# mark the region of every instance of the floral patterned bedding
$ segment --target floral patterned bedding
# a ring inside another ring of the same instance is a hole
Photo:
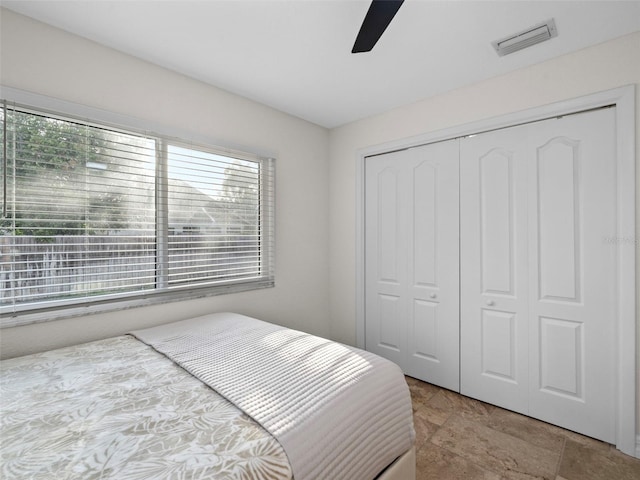
[[[3,361],[0,366],[0,477],[4,479],[116,479],[120,480],[203,479],[291,479],[293,474],[281,445],[259,425],[218,394],[156,351],[130,336],[114,338]]]

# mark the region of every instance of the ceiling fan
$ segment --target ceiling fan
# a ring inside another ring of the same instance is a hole
[[[353,46],[352,53],[370,52],[392,20],[402,4],[404,0],[372,0],[357,37]]]

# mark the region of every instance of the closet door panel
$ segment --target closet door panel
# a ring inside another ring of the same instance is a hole
[[[540,298],[544,299],[574,302],[579,302],[581,297],[580,248],[580,205],[579,166],[579,142],[565,137],[554,137],[538,148],[535,161],[537,182],[534,194],[537,199],[537,219],[538,273]]]
[[[461,393],[522,413],[527,411],[528,370],[527,301],[526,173],[523,144],[527,135],[522,126],[463,139],[460,144],[460,184],[461,338]]]
[[[400,286],[402,265],[401,266],[399,247],[403,240],[399,235],[401,231],[401,225],[404,221],[402,214],[402,198],[400,198],[402,186],[399,169],[385,168],[377,174],[377,208],[375,218],[371,218],[377,231],[377,257],[378,271],[377,280],[388,286]]]
[[[459,391],[459,281],[458,216],[459,204],[458,159],[459,149],[457,141],[449,141],[413,148],[408,151],[412,185],[410,189],[412,199],[408,207],[412,219],[409,223],[408,268],[408,294],[410,306],[408,313],[408,357],[407,374],[453,390]]]
[[[366,164],[366,201],[365,205],[366,265],[366,326],[365,335],[366,349],[393,361],[402,367],[406,362],[407,336],[407,308],[406,303],[407,261],[406,256],[408,219],[406,214],[407,192],[407,175],[403,160],[406,156],[406,152],[396,152],[369,158]]]
[[[616,192],[615,125],[614,108],[545,121],[530,130],[532,157],[530,163],[530,252],[531,264],[538,267],[530,269],[530,415],[609,442],[614,443],[615,385],[616,252],[614,243],[606,240],[616,237]]]
[[[517,366],[515,355],[516,351],[516,315],[512,312],[506,312],[491,310],[482,310],[481,337],[481,365],[480,369],[483,375],[515,383]]]
[[[388,355],[401,354],[401,342],[400,331],[398,324],[401,320],[402,316],[401,309],[401,297],[393,295],[379,293],[376,298],[377,300],[376,311],[379,312],[377,327],[377,331],[373,331],[378,349],[385,349]]]
[[[437,302],[414,299],[413,304],[412,316],[413,322],[409,330],[413,335],[409,342],[412,356],[424,361],[440,363],[440,351],[437,340],[438,332],[438,323],[439,315]]]
[[[399,364],[408,375],[454,390],[459,391],[459,344],[458,157],[458,141],[454,140],[367,158],[365,162],[365,246],[366,250],[365,307],[365,334],[366,348]]]
[[[583,400],[583,390],[584,364],[583,360],[584,338],[583,323],[564,319],[539,317],[539,334],[540,364],[538,388],[542,391],[548,393],[554,393],[580,400]]]
[[[438,282],[437,273],[438,251],[438,197],[438,173],[437,166],[425,159],[413,168],[412,185],[413,202],[412,207],[413,237],[413,273],[412,278],[414,286],[436,287]],[[414,164],[416,152],[411,150],[412,159]]]
[[[479,188],[478,197],[480,208],[480,218],[479,222],[481,251],[480,265],[487,268],[481,268],[482,278],[482,291],[487,294],[493,293],[509,295],[513,295],[513,283],[514,263],[513,254],[514,226],[512,209],[513,205],[513,174],[514,152],[499,148],[494,148],[479,158]]]

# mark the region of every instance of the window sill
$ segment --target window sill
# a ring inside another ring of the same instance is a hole
[[[94,314],[120,311],[135,308],[196,299],[226,294],[237,293],[275,287],[274,279],[256,281],[195,288],[157,292],[148,292],[125,298],[98,300],[81,304],[67,305],[49,305],[16,312],[12,306],[0,306],[0,329],[14,327]]]

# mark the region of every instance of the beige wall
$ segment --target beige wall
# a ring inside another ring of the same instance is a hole
[[[115,335],[136,328],[214,311],[236,311],[323,336],[329,336],[328,304],[328,130],[259,104],[85,40],[6,10],[1,10],[0,41],[0,84],[144,120],[199,136],[212,138],[224,146],[242,146],[251,151],[270,152],[276,156],[276,288],[150,307],[142,307],[110,314],[99,314],[0,330],[1,356],[8,357]]]
[[[441,130],[447,128],[544,105],[630,84],[636,84],[636,152],[640,152],[640,90],[640,33],[636,33],[603,44],[428,99],[334,129],[330,133],[329,207],[330,229],[330,288],[331,338],[349,344],[356,344],[356,170],[358,151],[372,146]],[[636,186],[640,177],[640,167],[636,167]],[[638,342],[640,346],[640,320],[637,321]],[[636,210],[640,213],[640,201]],[[640,421],[640,407],[637,415]]]

